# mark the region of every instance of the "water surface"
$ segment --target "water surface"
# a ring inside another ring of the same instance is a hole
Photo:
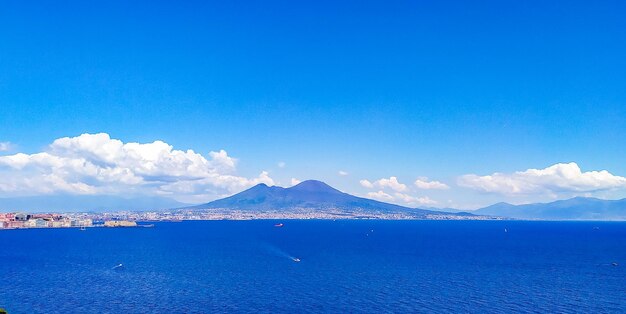
[[[220,312],[446,312],[502,313],[519,312],[626,312],[626,223],[473,221],[283,221],[284,227],[274,228],[275,221],[200,221],[176,223],[159,223],[153,228],[90,229],[83,231],[76,229],[5,230],[0,232],[0,305],[13,313],[43,313],[66,312],[96,313],[157,312],[183,313]],[[301,263],[294,262],[291,257],[301,258]]]

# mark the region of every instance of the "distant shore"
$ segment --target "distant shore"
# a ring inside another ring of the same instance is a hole
[[[41,213],[37,214],[17,213],[10,213],[0,214],[0,230],[15,229],[68,228],[117,227],[143,227],[139,223],[162,222],[199,221],[230,220],[234,221],[249,220],[356,220],[487,220],[503,220],[507,218],[487,216],[447,214],[415,214],[404,212],[389,213],[383,212],[368,213],[360,212],[346,212],[335,210],[322,211],[302,209],[294,212],[227,210],[191,210],[153,211],[141,212],[125,211],[94,213]]]

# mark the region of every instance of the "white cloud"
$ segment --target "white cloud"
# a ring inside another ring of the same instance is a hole
[[[393,196],[388,194],[381,190],[382,191],[373,192],[369,192],[367,195],[367,197],[382,201],[388,202],[389,201],[393,201],[394,199],[394,197]]]
[[[359,181],[360,185],[366,188],[370,188],[368,189],[374,188],[374,185],[369,181],[365,179]]]
[[[388,188],[397,192],[403,192],[407,190],[407,185],[403,184],[398,181],[397,177],[393,176],[388,179],[384,178],[371,182],[365,179],[360,180],[360,185],[366,188],[372,189],[375,187],[383,189]]]
[[[277,166],[280,168],[284,168],[286,167],[286,163],[282,161],[281,161],[277,163]]]
[[[211,158],[211,165],[217,169],[219,169],[226,173],[230,173],[234,171],[236,167],[237,160],[233,158],[228,156],[227,152],[225,150],[221,150],[217,152],[212,151],[208,153]]]
[[[111,139],[108,134],[100,133],[61,138],[56,140],[43,152],[32,154],[20,153],[8,156],[0,156],[0,196],[17,195],[29,195],[63,193],[80,194],[131,194],[170,195],[179,199],[207,200],[226,194],[236,192],[258,183],[275,184],[268,173],[264,171],[255,178],[248,178],[235,175],[236,169],[236,159],[231,157],[223,150],[208,153],[208,158],[191,150],[184,151],[174,150],[172,146],[162,141],[156,141],[152,143],[124,143],[119,140]]]
[[[414,183],[415,186],[420,189],[449,189],[449,186],[444,183],[437,181],[429,181],[428,178],[422,177],[424,178],[418,178]]]
[[[497,193],[508,195],[519,195],[540,194],[547,195],[570,194],[578,194],[583,195],[586,193],[616,189],[622,189],[626,188],[626,178],[614,175],[605,170],[583,172],[575,162],[569,163],[561,163],[553,165],[544,169],[530,169],[509,174],[501,173],[495,173],[491,175],[481,176],[470,174],[462,176],[457,180],[459,185],[481,191]]]
[[[0,142],[0,152],[3,152],[8,151],[12,149],[12,144],[9,142]]]
[[[374,192],[369,192],[366,197],[370,198],[385,202],[391,202],[402,203],[405,205],[413,206],[426,205],[433,205],[437,203],[437,202],[427,197],[416,197],[406,194],[397,192],[392,195],[381,190]]]
[[[433,205],[438,203],[426,196],[422,197],[416,197],[405,194],[399,193],[395,193],[396,198],[401,200],[405,203],[411,205]]]
[[[389,188],[393,190],[398,192],[402,192],[407,190],[407,185],[403,184],[398,181],[397,177],[393,176],[388,179],[384,178],[376,181],[373,184],[381,188]]]
[[[297,178],[292,178],[291,181],[291,185],[294,186],[302,182],[300,181],[302,180],[295,179]]]
[[[339,172],[338,170],[338,175],[341,176],[348,176],[349,174],[348,172],[341,170]]]

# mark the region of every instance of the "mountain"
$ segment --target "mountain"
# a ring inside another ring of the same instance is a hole
[[[339,210],[352,213],[408,213],[415,216],[436,215],[451,215],[447,213],[436,211],[410,208],[359,197],[344,193],[331,187],[323,182],[309,179],[289,188],[259,184],[249,189],[229,197],[193,207],[190,209],[219,209],[261,211],[291,211],[300,209],[315,210]]]
[[[605,200],[594,198],[577,197],[572,199],[556,201],[549,203],[539,203],[520,205],[514,205],[506,203],[498,203],[472,212],[481,215],[488,215],[524,219],[559,220],[626,220],[626,199],[616,200]]]
[[[50,196],[14,197],[10,198],[0,198],[0,211],[55,212],[97,211],[112,210],[151,210],[164,209],[188,206],[188,204],[181,203],[168,198],[158,197],[125,197],[101,195],[52,195]]]

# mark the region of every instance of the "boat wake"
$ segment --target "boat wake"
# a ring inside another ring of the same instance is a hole
[[[279,248],[275,246],[270,244],[264,243],[263,246],[266,250],[275,255],[281,257],[286,258],[293,261],[294,262],[299,262],[302,260],[299,258],[294,256]]]

